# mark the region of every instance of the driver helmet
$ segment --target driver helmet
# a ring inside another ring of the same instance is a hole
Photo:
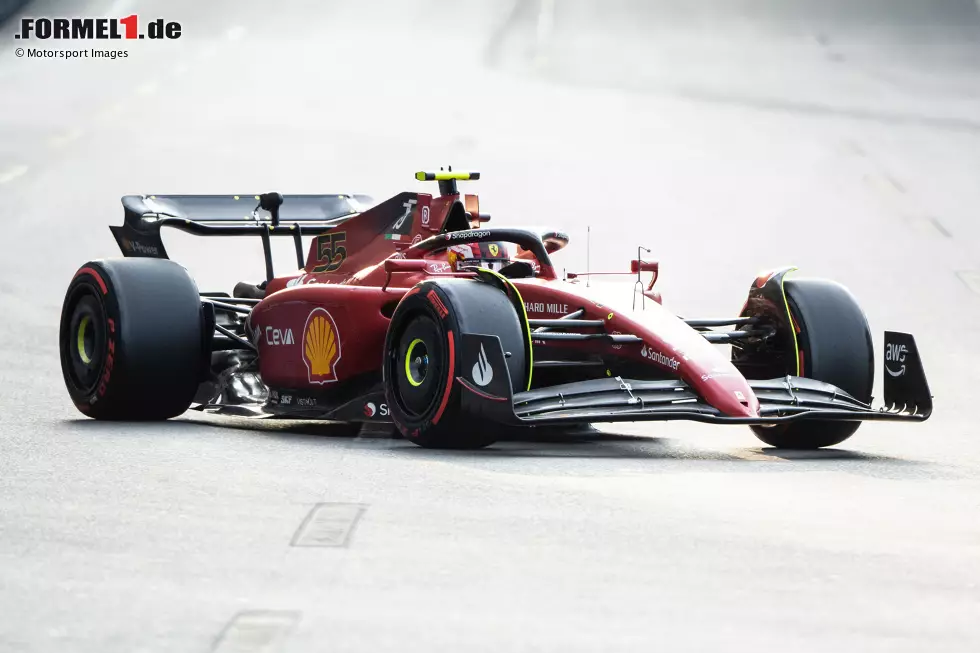
[[[498,271],[510,263],[510,257],[506,243],[502,242],[480,242],[455,245],[448,248],[448,262],[456,272],[464,268],[479,267],[486,268],[494,271]]]

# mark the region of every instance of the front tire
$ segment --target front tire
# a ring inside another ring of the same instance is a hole
[[[102,420],[165,420],[185,412],[191,404],[198,388],[205,359],[204,319],[198,289],[184,268],[169,260],[145,258],[123,258],[88,262],[79,269],[66,292],[60,324],[60,352],[63,375],[68,392],[77,409],[89,417]]]
[[[818,279],[787,280],[784,284],[790,311],[796,328],[799,359],[801,364],[800,376],[825,382],[837,386],[862,402],[870,403],[874,379],[874,354],[872,338],[866,317],[852,294],[843,286],[834,282]],[[839,444],[855,433],[862,422],[809,420],[766,426],[751,426],[758,439],[773,447],[789,449],[815,449]],[[787,374],[796,374],[795,365]]]
[[[402,435],[418,445],[429,448],[472,449],[488,446],[497,440],[497,426],[469,419],[462,409],[461,386],[456,377],[464,374],[460,357],[462,336],[467,333],[490,334],[499,337],[504,351],[511,353],[506,362],[513,390],[526,381],[527,365],[523,324],[506,293],[486,282],[464,279],[421,282],[401,300],[392,317],[386,340],[383,373],[386,398],[393,421]]]

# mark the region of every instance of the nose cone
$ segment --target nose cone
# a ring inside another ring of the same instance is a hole
[[[741,391],[733,391],[733,400],[728,410],[731,415],[742,417],[758,417],[760,405],[758,400],[753,391],[745,383],[745,389]]]
[[[739,376],[735,377],[725,377],[713,383],[708,381],[703,391],[710,403],[727,415],[738,417],[758,417],[760,405],[758,399],[743,377]],[[714,385],[713,392],[708,392],[708,384]]]
[[[643,311],[618,310],[606,302],[603,316],[608,331],[635,334],[643,340],[637,345],[641,359],[661,370],[665,370],[678,376],[708,403],[727,417],[758,417],[760,404],[747,381],[722,350],[707,341],[704,336],[657,303],[649,303]],[[576,289],[576,293],[589,298],[589,290]],[[609,300],[592,295],[596,302]]]
[[[688,381],[707,401],[727,416],[738,417],[758,417],[760,405],[758,399],[746,380],[734,365],[725,361],[698,375],[694,375]]]

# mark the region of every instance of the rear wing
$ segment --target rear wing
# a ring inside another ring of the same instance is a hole
[[[168,258],[160,233],[162,227],[170,227],[199,236],[257,236],[263,239],[267,278],[273,277],[270,236],[293,236],[299,268],[305,265],[302,235],[318,235],[362,212],[374,204],[373,199],[365,195],[343,194],[315,195],[282,195],[276,192],[255,195],[129,195],[122,197],[124,225],[109,227],[125,257]]]

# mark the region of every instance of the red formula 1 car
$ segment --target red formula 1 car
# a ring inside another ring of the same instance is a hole
[[[125,196],[125,224],[110,228],[126,257],[91,261],[79,268],[68,289],[61,318],[60,346],[64,380],[78,410],[95,419],[168,419],[191,408],[224,413],[358,422],[389,421],[409,440],[430,447],[480,447],[492,443],[506,426],[679,419],[750,426],[762,441],[777,447],[812,448],[840,444],[866,419],[926,420],[932,411],[932,399],[912,335],[885,332],[884,408],[871,408],[875,352],[866,318],[851,294],[841,285],[824,280],[787,278],[788,267],[754,279],[740,315],[724,319],[682,319],[663,308],[654,289],[658,264],[636,258],[629,274],[652,277],[640,288],[642,309],[611,303],[573,274],[559,278],[549,256],[569,242],[564,233],[488,227],[476,196],[459,194],[456,181],[479,179],[478,173],[418,173],[417,179],[439,181],[439,196],[407,191],[378,204],[357,195],[289,196]],[[159,231],[166,225],[197,235],[258,236],[264,240],[267,280],[259,285],[239,284],[233,293],[201,293],[184,268],[169,260]],[[300,270],[285,277],[274,276],[270,246],[271,236],[293,237]],[[304,261],[302,237],[315,236]],[[731,355],[713,344],[732,344]]]

